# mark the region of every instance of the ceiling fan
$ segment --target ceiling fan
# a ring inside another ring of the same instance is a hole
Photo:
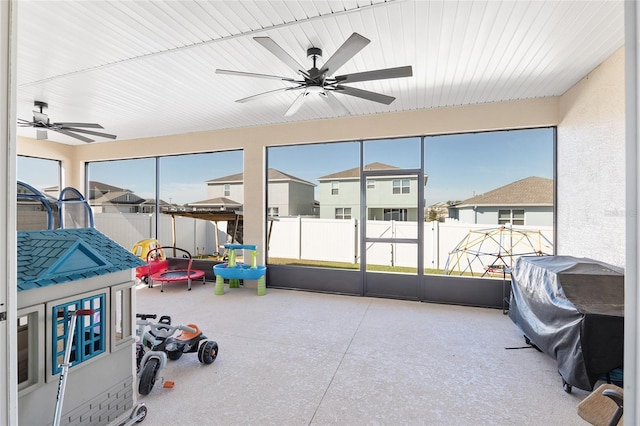
[[[104,129],[101,125],[95,123],[61,122],[51,123],[47,114],[42,111],[49,106],[46,102],[39,101],[35,101],[34,106],[40,110],[33,110],[33,120],[30,121],[18,118],[18,126],[23,127],[33,127],[37,129],[36,140],[48,139],[47,130],[54,131],[80,140],[84,142],[94,142],[94,140],[77,133],[82,133],[112,139],[116,139],[116,135],[109,134],[90,130],[82,129],[85,128],[93,128]]]
[[[344,94],[388,105],[394,101],[395,97],[352,87],[343,84],[383,79],[406,77],[412,76],[412,66],[396,67],[343,75],[333,76],[336,71],[368,44],[370,40],[357,33],[353,33],[319,69],[317,61],[322,55],[322,49],[315,47],[307,48],[307,56],[313,60],[313,67],[307,70],[269,37],[253,37],[256,41],[300,75],[300,79],[264,74],[220,69],[216,69],[215,73],[241,76],[280,80],[292,85],[236,100],[241,103],[257,99],[270,94],[286,91],[302,91],[287,110],[284,116],[290,116],[296,113],[309,95],[316,93],[320,95],[338,115],[347,115],[350,111],[332,94]]]

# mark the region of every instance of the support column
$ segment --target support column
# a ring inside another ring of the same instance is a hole
[[[638,204],[640,184],[638,172],[639,157],[638,142],[640,138],[638,125],[639,117],[638,101],[640,97],[638,81],[640,81],[639,47],[640,9],[635,1],[625,1],[625,88],[626,142],[625,146],[626,154],[626,179],[625,238],[626,242],[625,277],[625,316],[624,381],[624,424],[635,425],[640,423],[640,395],[637,386],[640,379],[637,336],[640,329],[640,316],[637,309],[640,304],[638,288],[638,266],[640,262],[638,242],[638,232],[640,225]]]
[[[0,424],[13,425],[18,424],[18,403],[17,380],[17,320],[16,221],[16,79],[17,0],[1,0],[0,5],[0,169],[0,198],[2,202],[0,210],[0,253],[0,345],[3,349],[0,353]]]

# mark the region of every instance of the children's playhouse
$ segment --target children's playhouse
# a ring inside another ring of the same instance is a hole
[[[31,225],[28,230],[18,230],[18,281],[18,361],[19,417],[22,425],[51,424],[54,415],[59,378],[69,332],[68,320],[70,312],[90,308],[94,314],[78,318],[70,354],[71,364],[67,377],[60,424],[74,424],[101,425],[110,423],[131,411],[135,400],[133,352],[135,327],[134,320],[134,269],[144,263],[140,259],[92,227],[45,229],[37,230]],[[65,222],[64,214],[70,211],[62,200],[43,199],[38,201],[47,206],[34,210],[34,197],[26,203],[34,217],[39,212],[46,216],[57,215],[52,221],[50,217],[43,222],[52,228]],[[71,204],[81,200],[81,195],[72,191],[73,196],[67,198]],[[36,191],[23,183],[18,192]],[[85,226],[90,224],[83,219],[73,222]],[[87,205],[84,214],[91,216]]]

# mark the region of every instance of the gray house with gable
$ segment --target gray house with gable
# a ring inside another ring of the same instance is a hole
[[[449,217],[456,219],[463,223],[477,224],[498,225],[553,226],[554,186],[552,179],[532,176],[503,186],[460,202],[449,207]]]
[[[364,165],[365,170],[382,170],[390,172],[387,176],[367,179],[366,184],[367,208],[367,220],[378,220],[417,221],[418,211],[416,202],[419,184],[426,186],[427,178],[421,184],[416,177],[409,177],[401,175],[394,176],[394,170],[399,170],[398,167],[378,162]],[[328,219],[344,219],[359,218],[360,186],[360,168],[356,167],[320,177],[319,178],[320,217]]]
[[[314,196],[315,184],[270,167],[267,172],[268,186],[268,216],[274,217],[281,216],[313,216],[317,214]],[[206,181],[209,200],[199,201],[187,205],[195,207],[204,205],[223,208],[230,204],[232,208],[240,209],[244,202],[244,178],[243,173],[238,173]]]
[[[78,318],[71,357],[72,364],[68,375],[61,424],[106,424],[129,412],[133,408],[135,374],[133,365],[134,325],[134,268],[144,264],[141,260],[94,228],[18,231],[18,290],[18,382],[19,396],[18,407],[21,424],[48,424],[53,418],[60,371],[68,336],[68,312],[80,309],[92,309],[95,314]]]

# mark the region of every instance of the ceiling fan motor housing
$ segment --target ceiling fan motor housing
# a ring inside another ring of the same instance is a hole
[[[315,60],[316,57],[322,57],[322,49],[316,47],[312,47],[307,49],[307,57],[312,58]]]
[[[43,113],[43,109],[48,108],[48,103],[41,101],[36,101],[38,100],[34,101],[34,106],[39,108],[41,113],[42,111]]]

